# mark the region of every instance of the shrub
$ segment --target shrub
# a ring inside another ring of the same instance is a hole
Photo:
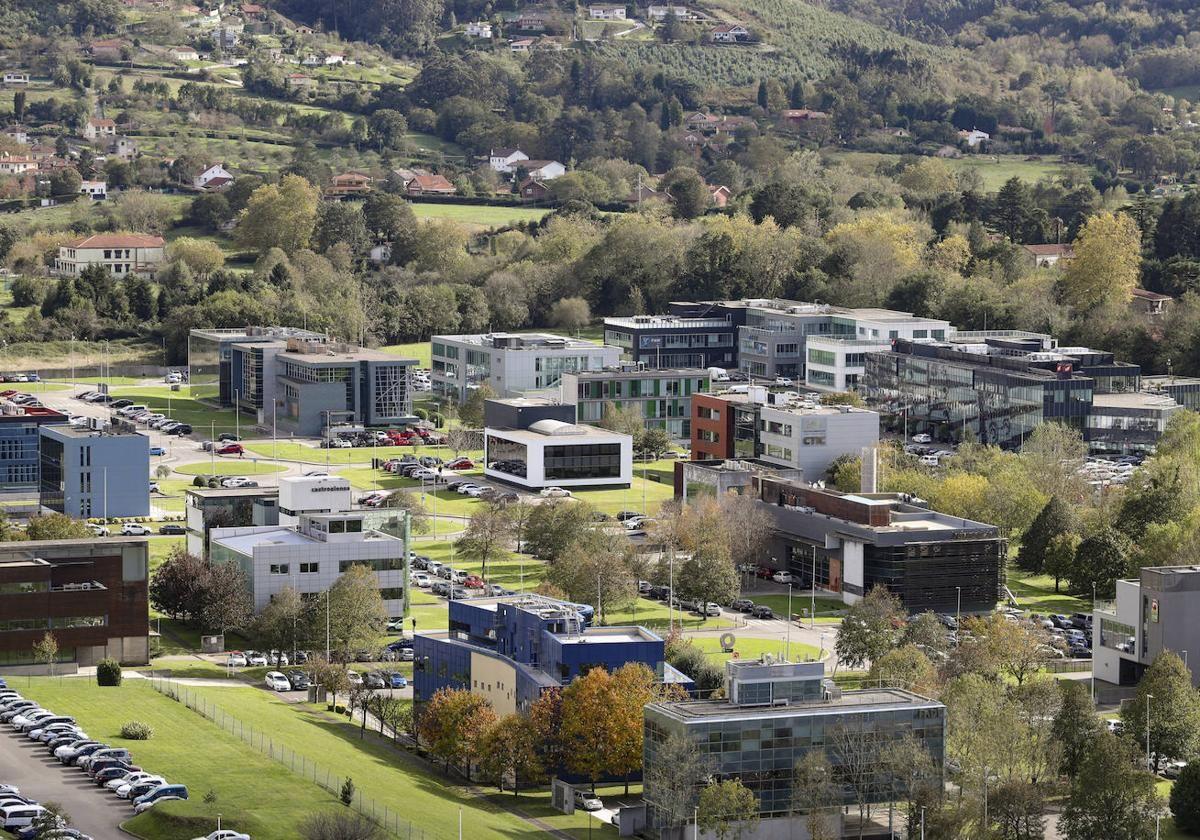
[[[380,827],[364,816],[349,812],[325,812],[312,814],[300,826],[300,836],[306,840],[377,840],[382,834]]]
[[[192,485],[198,487],[207,487],[208,483],[207,477],[202,475],[197,475],[193,480]]]
[[[120,686],[122,681],[122,670],[120,665],[116,660],[110,659],[104,659],[97,665],[97,682],[99,686]]]
[[[344,805],[348,806],[352,805],[355,792],[355,786],[351,778],[347,777],[341,788],[340,795],[340,800]]]
[[[121,733],[123,739],[140,741],[149,740],[153,734],[152,728],[148,725],[139,721],[131,721],[126,723],[122,726]]]
[[[1169,806],[1175,821],[1176,827],[1189,834],[1200,833],[1200,763],[1191,763],[1184,767],[1172,788],[1169,799]]]

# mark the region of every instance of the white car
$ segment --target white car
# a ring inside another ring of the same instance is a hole
[[[347,675],[350,686],[359,686],[363,685],[363,680],[362,676],[358,671],[352,670],[348,670]]]
[[[416,572],[411,577],[412,583],[421,588],[429,588],[432,584],[432,579],[426,572]]]
[[[105,783],[105,788],[115,793],[124,786],[132,787],[144,781],[156,778],[153,773],[142,771],[130,772],[126,777],[111,780]]]
[[[235,476],[221,480],[221,486],[227,488],[239,488],[255,485],[254,481],[243,476]]]
[[[88,524],[88,528],[92,531],[95,536],[100,537],[106,537],[110,535],[110,530],[105,526],[94,524]]]
[[[929,454],[931,455],[924,455],[919,458],[920,463],[926,466],[935,467],[939,466],[940,461],[937,455]]]
[[[780,386],[784,386],[791,387],[794,383],[792,379],[788,377],[782,376],[777,376],[775,379],[775,385]]]
[[[459,485],[455,488],[456,492],[463,495],[467,495],[469,491],[474,490],[478,491],[483,489],[479,485],[470,483],[465,483]]]
[[[793,583],[793,577],[791,573],[786,571],[778,571],[773,574],[771,578],[774,582],[782,584],[788,584]]]
[[[475,486],[472,486],[467,489],[464,494],[465,495],[472,498],[478,498],[486,492],[487,488]]]
[[[121,529],[121,536],[147,536],[153,533],[150,528],[138,523],[125,523]]]
[[[214,831],[203,837],[194,838],[193,840],[251,840],[250,835],[227,829],[222,829]]]
[[[228,655],[226,663],[227,667],[246,667],[248,664],[247,657],[242,652],[233,652]]]
[[[275,691],[291,691],[291,686],[285,675],[280,672],[272,671],[265,674],[265,683],[268,688]]]
[[[914,435],[910,438],[914,443],[923,444],[927,444],[932,442],[932,436],[928,434],[923,433]]]
[[[246,654],[246,659],[249,666],[264,666],[268,665],[267,658],[263,653],[257,652],[250,652]]]
[[[352,448],[352,444],[350,441],[343,438],[335,438],[330,441],[329,448]],[[239,837],[245,835],[238,835]]]
[[[31,824],[48,810],[43,807],[32,803],[19,803],[0,807],[0,828],[14,832],[18,829],[33,825]]]
[[[603,809],[603,802],[593,793],[586,791],[577,789],[574,793],[575,803],[576,807],[589,812]]]
[[[548,498],[560,498],[571,497],[571,492],[560,487],[554,486],[543,488],[540,492],[540,496]]]

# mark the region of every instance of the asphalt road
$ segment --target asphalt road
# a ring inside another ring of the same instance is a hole
[[[0,782],[16,785],[23,796],[43,802],[59,802],[70,817],[72,826],[98,840],[128,840],[128,836],[119,830],[119,824],[133,815],[129,803],[99,788],[79,769],[62,765],[47,752],[44,745],[38,744],[4,726],[0,731]]]

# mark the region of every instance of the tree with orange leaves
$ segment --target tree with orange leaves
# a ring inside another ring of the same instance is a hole
[[[448,773],[451,765],[459,766],[470,779],[472,763],[479,757],[483,737],[496,722],[496,716],[489,700],[467,690],[444,688],[435,693],[421,713],[417,725],[418,739],[435,758],[443,762]]]

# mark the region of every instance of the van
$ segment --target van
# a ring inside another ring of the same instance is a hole
[[[47,810],[42,806],[30,803],[22,803],[0,807],[0,828],[9,831],[14,832],[18,829],[30,826]]]

